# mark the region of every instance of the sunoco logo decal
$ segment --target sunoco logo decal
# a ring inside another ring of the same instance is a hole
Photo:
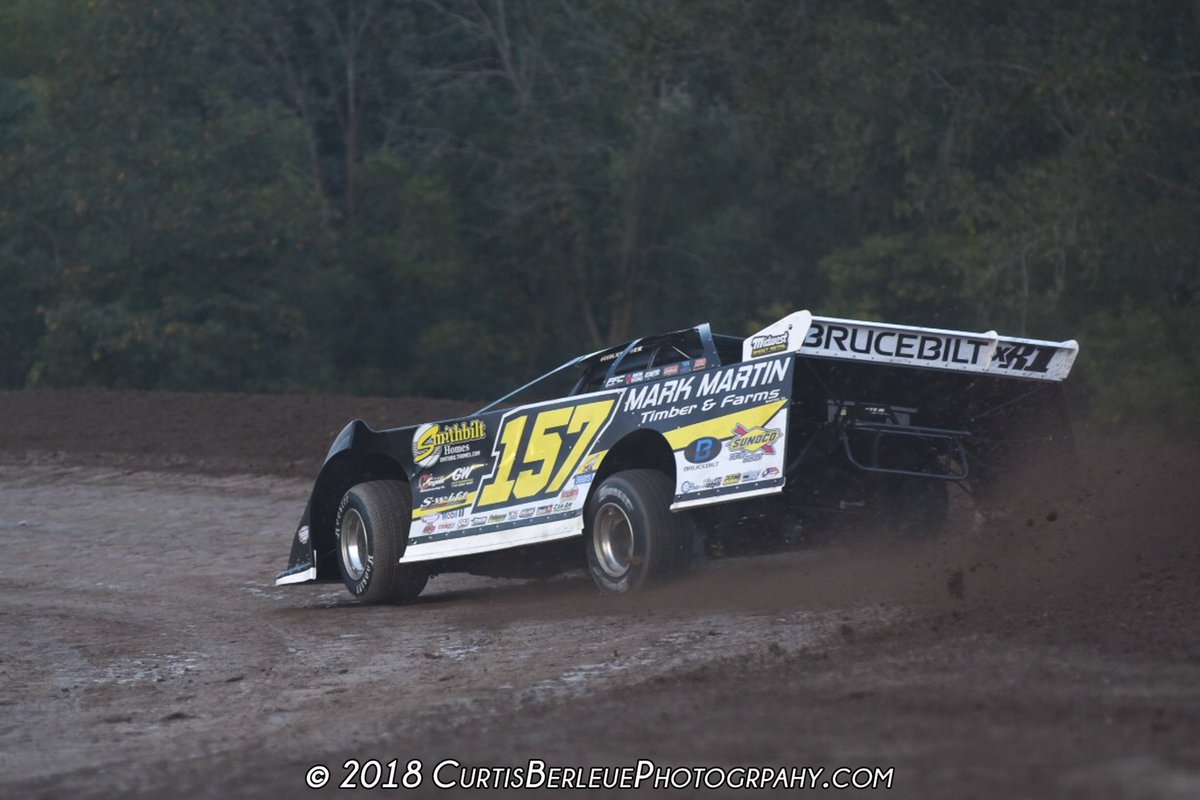
[[[480,420],[456,423],[443,427],[440,423],[426,424],[418,428],[413,439],[413,457],[416,464],[423,467],[429,467],[436,463],[442,454],[442,448],[448,445],[480,440],[486,437],[486,424]]]
[[[762,356],[786,351],[788,349],[789,335],[788,331],[780,333],[756,336],[751,339],[751,357],[756,358]]]
[[[748,429],[739,423],[733,430],[734,436],[729,442],[729,448],[735,455],[747,461],[756,460],[764,455],[775,455],[776,451],[773,446],[782,436],[782,432],[777,429],[770,429],[759,427]]]

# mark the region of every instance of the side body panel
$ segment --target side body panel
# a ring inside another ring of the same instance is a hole
[[[411,428],[409,452],[404,454],[413,492],[413,520],[403,562],[448,558],[569,537],[582,533],[584,507],[594,478],[608,452],[635,431],[648,430],[659,434],[673,455],[676,472],[675,510],[783,490],[783,458],[794,357],[790,354],[712,369],[701,359],[627,375],[625,384],[588,394]]]

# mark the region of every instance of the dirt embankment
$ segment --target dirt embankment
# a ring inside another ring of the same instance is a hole
[[[272,395],[154,392],[89,389],[30,391],[0,391],[0,453],[40,463],[115,464],[141,469],[182,469],[215,473],[265,473],[304,477],[314,476],[330,443],[347,422],[359,417],[376,429],[406,426],[473,412],[479,405],[452,401],[421,398],[335,397],[311,395]]]

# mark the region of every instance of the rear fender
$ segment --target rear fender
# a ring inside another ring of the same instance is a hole
[[[663,472],[675,483],[675,461],[671,448],[663,434],[653,429],[641,428],[626,435],[604,454],[596,471],[596,475],[589,489],[589,497],[604,479],[617,472],[630,469],[653,469]]]

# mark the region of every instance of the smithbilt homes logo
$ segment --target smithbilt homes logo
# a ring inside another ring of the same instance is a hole
[[[790,334],[788,331],[783,333],[754,336],[751,341],[751,357],[755,358],[766,355],[787,351]]]
[[[480,440],[486,438],[486,425],[482,420],[456,423],[443,427],[440,423],[424,424],[415,431],[412,445],[414,462],[421,467],[429,467],[436,463],[441,456],[443,446]]]

